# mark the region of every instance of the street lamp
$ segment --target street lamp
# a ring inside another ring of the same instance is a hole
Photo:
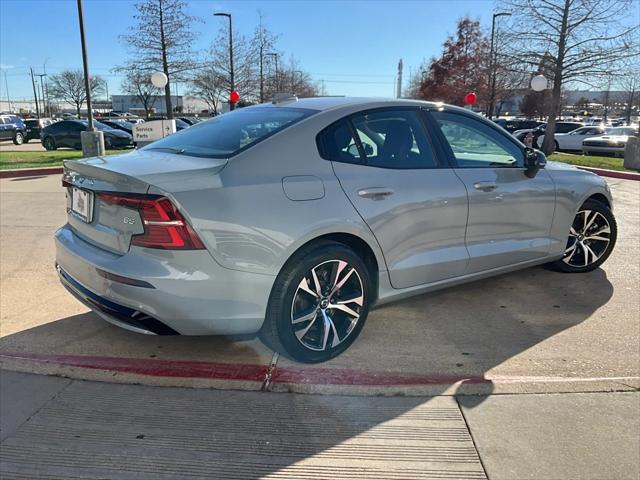
[[[276,88],[276,93],[279,93],[279,83],[278,62],[278,53],[272,52],[268,52],[270,53],[265,53],[265,56],[270,56],[274,57],[275,61],[275,68]]]
[[[95,129],[94,127],[91,100],[90,75],[89,72],[86,45],[84,28],[83,13],[83,7],[82,0],[77,0],[77,5],[83,62],[84,78],[87,108],[88,127],[86,131],[81,131],[81,142],[84,157],[105,155],[105,150],[103,132]]]
[[[230,68],[230,94],[235,91],[234,73],[233,52],[233,47],[232,24],[232,18],[231,14],[222,12],[218,12],[213,15],[218,16],[227,17],[229,22],[229,46]],[[229,101],[230,110],[234,110],[235,106],[234,102]]]
[[[508,12],[500,12],[498,13],[494,13],[492,19],[492,26],[490,46],[490,96],[488,116],[491,120],[493,117],[495,106],[495,85],[496,81],[495,60],[494,48],[495,30],[496,17],[507,16],[511,16],[512,14]]]

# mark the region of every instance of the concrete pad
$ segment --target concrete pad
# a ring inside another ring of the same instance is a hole
[[[315,393],[392,395],[483,394],[496,393],[630,390],[638,387],[640,376],[640,297],[637,292],[640,279],[640,258],[640,182],[611,179],[619,228],[618,244],[611,258],[599,270],[583,275],[564,275],[538,267],[409,299],[372,311],[360,338],[345,354],[320,366],[303,366],[281,357],[272,373],[271,390]],[[74,299],[59,285],[54,267],[53,231],[65,221],[64,202],[59,176],[21,180],[0,179],[0,281],[3,291],[0,300],[0,352],[94,356],[204,362],[268,366],[273,353],[254,338],[196,337],[150,337],[128,332],[104,322]],[[259,389],[255,382],[243,386],[195,379],[165,378],[40,362],[2,361],[6,368],[90,379],[161,385]],[[366,382],[362,379],[388,376],[422,377],[414,386],[401,377],[397,383]],[[343,382],[350,377],[352,386]]]
[[[181,478],[279,478],[367,479],[372,478],[418,479],[482,479],[486,477],[455,399],[447,397],[413,399],[399,398],[305,396],[244,392],[228,392],[135,386],[75,381],[3,444],[0,453],[0,474],[4,480],[20,476],[32,478],[125,478],[146,479]]]
[[[0,370],[0,442],[4,440],[16,432],[18,428],[31,418],[48,402],[70,384],[72,380],[13,372]]]
[[[607,479],[640,479],[640,393],[594,394],[580,394],[550,395],[499,395],[486,398],[480,397],[460,397],[459,402],[488,476],[493,480],[532,479],[598,480]]]

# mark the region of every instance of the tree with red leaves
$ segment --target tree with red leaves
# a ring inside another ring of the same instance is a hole
[[[476,92],[479,106],[485,104],[488,100],[488,84],[489,42],[482,32],[478,21],[474,21],[468,18],[463,18],[458,23],[455,37],[449,36],[443,46],[443,52],[440,58],[432,58],[420,87],[421,97],[427,100],[440,101],[456,105],[463,105],[465,95],[470,92]]]

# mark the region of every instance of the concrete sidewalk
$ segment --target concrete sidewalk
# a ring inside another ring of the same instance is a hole
[[[0,473],[2,479],[105,478],[123,479],[216,478],[304,478],[483,479],[573,479],[636,479],[640,474],[640,392],[549,395],[518,395],[390,398],[305,395],[138,386],[84,381],[2,371],[0,378],[0,414],[2,434]]]

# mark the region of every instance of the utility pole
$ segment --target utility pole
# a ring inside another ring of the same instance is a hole
[[[489,119],[493,118],[495,107],[495,103],[496,71],[496,64],[497,50],[494,46],[495,40],[495,26],[497,17],[506,16],[510,16],[513,14],[506,12],[501,12],[497,13],[494,13],[492,19],[492,25],[490,45],[490,79],[489,77],[490,85],[490,92],[489,105],[487,114]]]
[[[30,72],[31,76],[33,89],[35,100],[37,117],[40,118],[40,111],[38,101],[38,96],[36,87],[35,82],[33,70],[34,69],[30,68]]]
[[[79,24],[83,63],[85,89],[87,108],[87,112],[88,126],[86,131],[81,131],[81,142],[84,157],[104,155],[105,151],[103,131],[95,131],[94,127],[92,110],[91,97],[90,78],[84,29],[83,10],[82,0],[77,0],[77,4]]]
[[[402,57],[399,61],[398,66],[398,74],[397,87],[396,98],[401,98],[402,94],[401,95],[402,83],[403,66],[403,62]]]
[[[9,110],[13,113],[13,109],[12,109],[10,97],[8,85],[6,70],[2,70],[3,74],[4,72],[5,82],[5,87],[7,95],[7,101],[9,106]]]
[[[47,77],[47,75],[45,74],[36,74],[36,76],[40,77],[41,100],[42,110],[45,117],[47,116],[47,107],[45,101],[45,86],[44,88],[45,81],[42,79]]]
[[[234,67],[233,48],[232,21],[232,16],[228,13],[219,12],[214,14],[214,16],[223,16],[228,18],[229,24],[229,45],[230,79],[230,95],[235,89]],[[230,110],[234,110],[236,104],[229,99],[229,104]]]

